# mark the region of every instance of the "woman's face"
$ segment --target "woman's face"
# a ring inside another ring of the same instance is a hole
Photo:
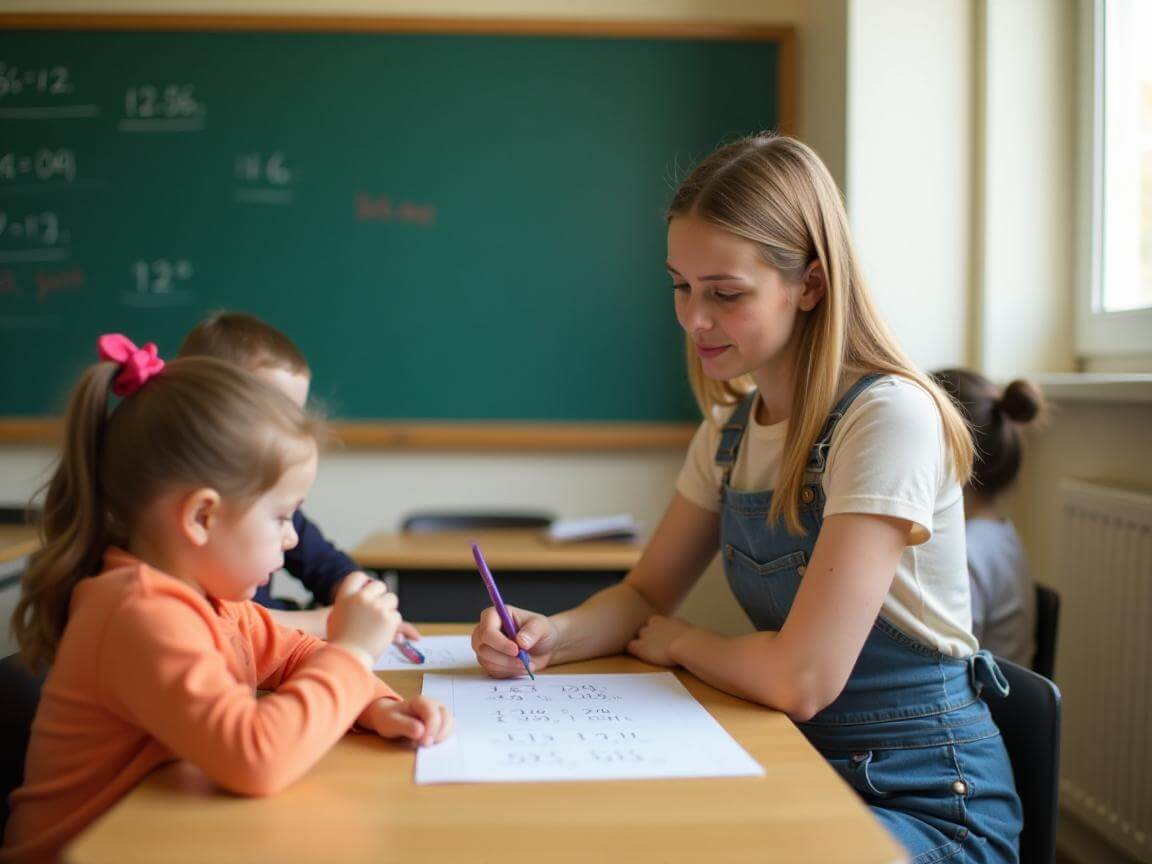
[[[677,319],[692,342],[707,376],[722,381],[746,374],[779,372],[790,364],[804,284],[799,280],[788,281],[779,270],[765,262],[756,244],[691,215],[675,217],[669,222],[667,269],[673,281]]]

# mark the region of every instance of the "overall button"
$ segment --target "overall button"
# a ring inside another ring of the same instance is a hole
[[[815,491],[809,486],[805,486],[801,492],[801,499],[803,503],[808,504],[812,503],[815,498]]]
[[[968,786],[963,780],[956,780],[951,785],[952,791],[956,794],[962,796],[966,795],[968,791]]]
[[[850,760],[854,765],[858,765],[864,762],[868,759],[869,754],[861,752],[862,753],[854,753],[850,755]]]
[[[806,565],[799,565],[797,568],[797,574],[801,576],[805,575],[806,569]]]
[[[724,548],[725,555],[728,559],[732,559],[733,555],[733,548],[731,544],[726,544]]]

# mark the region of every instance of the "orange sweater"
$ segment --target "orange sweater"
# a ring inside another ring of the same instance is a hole
[[[54,860],[63,846],[161,764],[179,758],[191,760],[222,788],[245,795],[267,795],[288,786],[316,763],[376,698],[400,698],[346,651],[305,634],[277,626],[263,608],[248,602],[228,602],[205,598],[183,582],[155,570],[121,550],[108,550],[102,574],[80,582],[73,591],[68,623],[43,691],[27,754],[25,784],[11,795],[11,812],[1,858],[22,863]],[[256,689],[276,691],[257,699]]]

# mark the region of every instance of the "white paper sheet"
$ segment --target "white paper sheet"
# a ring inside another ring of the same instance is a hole
[[[763,770],[685,689],[671,672],[648,674],[540,675],[534,683],[527,679],[497,680],[484,677],[429,674],[423,678],[423,693],[448,705],[456,716],[455,735],[438,745],[417,751],[416,783],[560,781],[735,776],[762,776]]]
[[[415,664],[408,660],[393,644],[376,662],[374,670],[392,670],[421,671],[443,669],[480,669],[470,644],[471,637],[466,635],[453,635],[449,636],[425,636],[419,640],[412,641],[413,646],[425,656],[425,663]]]

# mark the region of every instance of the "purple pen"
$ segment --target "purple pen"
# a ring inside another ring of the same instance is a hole
[[[473,542],[471,546],[475,561],[492,603],[501,621],[503,631],[508,638],[514,641],[517,633],[517,628],[502,599],[494,580],[479,548],[477,543]],[[530,667],[530,662],[528,654],[523,648],[519,648],[519,658],[533,681],[535,677]]]

